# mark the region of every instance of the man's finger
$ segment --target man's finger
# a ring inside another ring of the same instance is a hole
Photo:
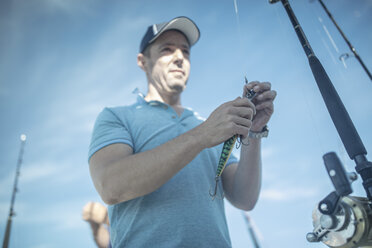
[[[257,85],[261,83],[258,81],[253,81],[249,82],[250,83],[244,85],[244,91],[252,89]]]
[[[255,107],[251,108],[243,107],[235,107],[230,109],[230,114],[244,118],[248,119],[252,119],[256,112]]]
[[[263,102],[259,104],[256,106],[256,110],[269,109],[267,110],[273,111],[274,107],[273,102],[271,101],[266,101],[264,102]]]
[[[246,107],[250,107],[250,106],[254,107],[254,105],[248,98],[242,97],[244,98],[240,97],[238,98],[233,101],[232,102],[233,106],[237,107],[241,107],[245,106]]]
[[[272,102],[275,98],[277,94],[277,92],[273,90],[269,90],[271,91],[267,91],[263,92],[256,97],[257,100],[260,101],[271,100]]]
[[[271,83],[269,82],[261,82],[263,83],[256,84],[253,88],[254,91],[257,92],[261,92],[266,91],[271,89]]]
[[[235,117],[233,120],[235,124],[239,124],[237,125],[245,127],[247,128],[250,128],[252,124],[252,120],[250,119],[239,117]]]

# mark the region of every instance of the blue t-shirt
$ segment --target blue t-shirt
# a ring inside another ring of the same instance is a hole
[[[208,191],[215,186],[215,175],[222,148],[222,145],[202,150],[192,161],[158,189],[153,192],[141,197],[117,204],[108,207],[112,247],[133,247],[137,248],[146,247],[211,247],[220,248],[231,247],[230,237],[228,233],[223,200],[218,199],[212,200]],[[169,105],[156,101],[146,102],[140,95],[137,102],[129,106],[106,108],[99,114],[94,127],[89,153],[89,159],[97,150],[114,143],[123,143],[132,147],[134,153],[138,153],[155,148],[201,124],[203,121],[196,113],[189,109],[185,109],[180,117]],[[236,163],[237,159],[232,155],[227,164]],[[221,180],[218,186],[218,193],[222,192]]]

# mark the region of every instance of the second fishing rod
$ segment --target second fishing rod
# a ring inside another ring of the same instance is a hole
[[[299,40],[308,59],[309,65],[312,71],[314,77],[333,122],[339,135],[350,158],[354,160],[356,164],[356,171],[361,175],[363,182],[363,186],[367,194],[368,199],[372,202],[372,169],[371,162],[368,161],[366,157],[367,152],[361,139],[350,117],[333,84],[327,74],[321,63],[314,53],[297,19],[288,1],[289,0],[269,0],[270,3],[275,3],[281,1],[295,30]]]

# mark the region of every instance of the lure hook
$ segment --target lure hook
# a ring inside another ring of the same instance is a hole
[[[241,146],[243,142],[242,141],[242,136],[241,135],[237,137],[236,144],[235,145],[236,149],[239,149]]]
[[[212,187],[209,191],[209,195],[212,197],[212,201],[217,197],[218,183],[220,178],[221,177],[217,176],[215,178],[215,186],[213,192],[212,191]],[[221,198],[222,200],[224,196],[222,192],[222,196]]]
[[[243,142],[243,140],[242,136],[239,136],[237,140],[236,147],[236,149],[238,149],[242,146],[240,145],[247,146],[249,145],[249,141],[246,143]]]
[[[217,194],[218,179],[216,179],[216,181],[214,191],[212,194],[211,190],[210,188],[209,194],[212,198],[212,200],[214,200]]]

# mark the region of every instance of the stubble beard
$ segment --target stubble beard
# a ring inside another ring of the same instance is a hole
[[[180,78],[176,78],[173,83],[169,85],[170,89],[172,89],[172,91],[179,94],[183,92],[185,90],[187,83],[187,79],[185,82],[184,80]]]

